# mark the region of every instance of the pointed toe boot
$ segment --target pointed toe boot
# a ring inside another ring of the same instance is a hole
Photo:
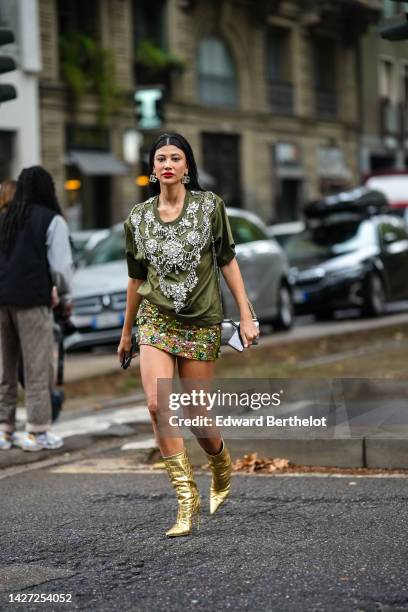
[[[185,448],[181,452],[171,456],[163,457],[163,461],[172,484],[175,490],[178,501],[178,510],[176,522],[165,534],[169,537],[187,536],[192,533],[193,522],[195,521],[198,529],[199,525],[199,516],[201,504],[198,489],[194,479],[192,467]]]
[[[214,514],[228,496],[230,492],[230,488],[232,468],[232,462],[228,451],[223,440],[221,451],[215,455],[206,454],[209,462],[212,473],[212,481],[210,489],[210,514]]]

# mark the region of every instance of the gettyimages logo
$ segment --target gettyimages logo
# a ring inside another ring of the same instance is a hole
[[[252,410],[258,410],[265,407],[272,406],[280,406],[281,402],[281,392],[271,394],[267,393],[229,392],[224,392],[220,390],[210,393],[203,390],[197,390],[195,389],[188,393],[171,393],[169,399],[169,408],[172,410],[177,410],[182,407],[200,406],[205,408],[208,412],[216,407],[219,408],[236,406],[248,408]]]

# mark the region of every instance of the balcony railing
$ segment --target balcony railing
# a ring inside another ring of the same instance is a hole
[[[270,80],[268,83],[268,101],[269,107],[273,114],[284,116],[292,116],[294,113],[294,88],[292,83],[290,82],[278,80]]]
[[[316,117],[321,120],[325,120],[332,121],[337,119],[338,113],[338,97],[336,91],[328,90],[316,89],[315,91],[316,113]]]

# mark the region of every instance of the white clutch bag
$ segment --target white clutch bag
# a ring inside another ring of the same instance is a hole
[[[224,319],[221,325],[221,345],[228,345],[240,352],[244,351],[244,347],[240,333],[240,324],[230,319]],[[257,327],[259,332],[259,323],[256,318],[252,320]],[[252,342],[253,345],[257,345],[259,340],[255,339]]]

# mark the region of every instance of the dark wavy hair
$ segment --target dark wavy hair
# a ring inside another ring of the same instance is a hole
[[[30,210],[31,205],[36,204],[47,208],[61,215],[63,215],[57,199],[54,182],[50,173],[40,166],[34,166],[23,169],[18,178],[16,188],[15,194],[9,205],[6,213],[1,215],[0,230],[0,247],[6,255],[10,255],[18,232],[24,225]]]
[[[177,133],[165,133],[160,135],[154,143],[149,154],[149,170],[150,174],[153,172],[155,152],[161,147],[169,145],[174,145],[183,151],[186,157],[186,159],[190,181],[187,185],[188,190],[189,189],[200,191],[205,191],[200,185],[198,179],[198,172],[196,163],[192,149],[188,141],[181,135]],[[150,183],[150,191],[152,195],[156,195],[160,193],[160,185],[158,180],[156,183]]]

